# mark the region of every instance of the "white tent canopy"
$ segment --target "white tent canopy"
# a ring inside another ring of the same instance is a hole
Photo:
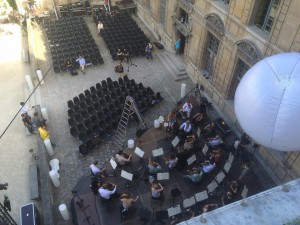
[[[281,151],[300,151],[300,53],[282,53],[264,59],[253,66],[243,77],[236,91],[234,104],[236,116],[243,130],[252,137],[255,141],[264,146]]]

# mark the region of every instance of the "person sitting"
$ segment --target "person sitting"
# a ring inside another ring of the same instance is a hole
[[[181,134],[181,138],[185,140],[186,136],[190,135],[192,131],[192,126],[189,120],[185,120],[187,121],[183,123],[180,127],[180,131],[182,131]]]
[[[97,177],[93,176],[91,180],[91,182],[90,187],[92,191],[96,196],[98,193],[99,188],[101,188],[101,187],[103,183],[102,184],[102,179],[98,179]]]
[[[206,204],[203,208],[203,212],[206,213],[204,212],[209,212],[218,208],[219,206],[219,204]]]
[[[222,157],[223,157],[222,153],[222,149],[216,149],[218,150],[213,150],[213,151],[210,155],[210,160],[215,163],[218,163],[222,161]]]
[[[183,108],[178,111],[181,113],[182,113],[182,116],[185,120],[185,118],[189,118],[192,110],[193,108],[193,106],[190,101],[188,101],[181,107]]]
[[[209,138],[208,139],[208,145],[212,147],[216,147],[223,143],[222,139],[217,135],[215,137]]]
[[[176,154],[172,154],[172,155],[166,158],[164,158],[168,167],[170,170],[175,168],[177,164],[178,160],[178,158],[174,155]]]
[[[177,118],[175,110],[173,110],[168,114],[167,118],[167,122],[168,122],[170,126],[174,124],[176,121],[177,123]]]
[[[125,153],[121,150],[117,152],[115,156],[115,159],[118,164],[121,165],[121,166],[127,164],[125,163],[130,163],[132,159],[132,155],[129,155]]]
[[[222,197],[222,202],[223,206],[229,204],[233,202],[233,193],[231,191],[227,191]]]
[[[216,164],[217,163],[211,162],[209,160],[205,160],[207,161],[204,161],[204,163],[202,163],[200,167],[201,171],[202,171],[206,174],[210,173],[211,171],[215,169],[216,165]]]
[[[239,192],[240,184],[239,180],[234,181],[230,182],[228,187],[228,191],[232,192],[233,195],[235,195]]]
[[[152,199],[157,200],[158,200],[162,199],[162,195],[164,190],[163,186],[159,183],[154,181],[154,182],[151,183],[151,193]]]
[[[201,131],[201,132],[204,136],[205,138],[209,138],[216,135],[217,129],[215,123],[216,122],[211,122],[211,123],[204,127]]]
[[[139,198],[139,197],[138,195],[135,199],[128,193],[123,193],[120,198],[121,203],[122,201],[121,214],[123,218],[126,218],[128,214],[129,208],[131,208],[134,202],[136,202]]]
[[[109,183],[104,183],[99,189],[98,191],[102,199],[107,200],[108,200],[115,195],[116,195],[117,185]]]
[[[188,150],[188,151],[194,148],[195,144],[197,141],[197,135],[190,135],[186,137],[184,144],[184,149]]]
[[[201,182],[202,178],[204,173],[202,171],[200,172],[195,168],[194,167],[192,171],[187,170],[186,172],[188,173],[182,177],[184,177],[187,178],[193,182],[193,183],[197,183]]]
[[[206,115],[204,113],[200,112],[196,114],[195,115],[192,120],[192,123],[197,127],[198,127],[205,121],[206,117]]]
[[[105,177],[104,174],[105,169],[104,167],[100,167],[99,169],[98,164],[99,164],[97,160],[95,162],[94,160],[94,164],[93,162],[89,167],[92,175],[95,176],[103,178]]]
[[[161,167],[157,162],[153,161],[149,158],[148,169],[150,174],[155,174],[161,171],[162,169]]]
[[[66,62],[66,65],[67,71],[71,73],[72,76],[72,72],[74,69],[74,67],[70,59],[69,58]]]

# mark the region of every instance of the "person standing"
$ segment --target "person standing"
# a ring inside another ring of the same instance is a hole
[[[20,109],[21,107],[20,111],[21,115],[24,114],[28,114],[28,112],[34,109],[34,105],[32,108],[28,108],[25,104],[24,102],[20,102]]]
[[[118,49],[116,54],[117,54],[118,61],[119,59],[121,64],[122,63],[124,58],[124,55],[122,50],[120,49]]]
[[[123,51],[124,60],[125,59],[128,64],[130,59],[129,58],[129,53],[125,48]]]
[[[50,140],[51,144],[53,147],[58,146],[53,142],[51,141],[49,132],[48,131],[45,124],[42,125],[42,126],[38,128],[38,129],[41,139],[45,140],[48,139]]]
[[[116,67],[115,65],[114,71],[115,69],[115,73],[117,73],[118,78],[121,78],[123,75],[124,69],[122,63],[120,62]]]
[[[150,42],[146,45],[145,52],[146,58],[149,59],[149,58],[153,59],[152,51],[153,47],[151,43]]]
[[[180,52],[181,42],[180,38],[178,38],[175,43],[176,53],[177,54],[181,53]]]
[[[21,113],[22,120],[25,126],[28,130],[28,131],[30,134],[34,134],[35,132],[34,133],[34,129],[31,119],[30,115],[29,117],[27,113],[23,113],[22,115]]]
[[[98,30],[98,35],[102,36],[101,35],[101,32],[103,28],[103,23],[100,21],[99,21],[97,26]]]
[[[134,199],[131,195],[127,193],[123,193],[120,198],[120,199],[122,203],[121,214],[123,218],[126,218],[127,217],[129,208],[131,208],[134,202],[136,202],[139,198],[139,196],[138,196]]]
[[[84,75],[85,73],[85,71],[86,61],[80,54],[78,59],[76,59],[77,63],[78,61],[81,68],[81,72],[82,71]]]

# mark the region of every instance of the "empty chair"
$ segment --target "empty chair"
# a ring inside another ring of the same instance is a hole
[[[82,156],[84,156],[88,154],[89,153],[89,149],[87,148],[85,144],[81,144],[79,147],[79,151]]]
[[[97,94],[97,90],[95,86],[91,86],[93,87],[90,87],[90,91],[92,95],[93,95]]]
[[[93,108],[95,107],[91,106],[89,107],[88,107],[87,111],[90,116],[92,116],[96,114],[98,112]]]
[[[80,100],[77,96],[73,98],[73,100],[74,104],[79,106],[80,102]]]
[[[101,112],[98,112],[97,117],[99,121],[103,120],[105,117],[103,111],[99,111]]]
[[[82,123],[81,123],[77,125],[77,130],[79,133],[84,132],[85,132],[86,129]]]
[[[69,126],[72,127],[76,127],[77,126],[77,122],[73,119],[75,118],[69,118],[68,121]]]
[[[78,136],[78,132],[76,128],[72,127],[71,126],[70,131],[71,136],[73,136],[75,138],[79,137]]]
[[[97,115],[94,115],[90,117],[90,121],[94,124],[99,122],[98,117],[97,119]]]
[[[80,114],[83,119],[87,119],[89,116],[89,115],[86,110],[82,110]]]
[[[97,95],[97,93],[92,95],[91,99],[94,103],[98,103],[99,99]]]
[[[86,98],[90,98],[92,95],[89,89],[88,89],[84,91],[84,94]]]
[[[112,100],[110,95],[105,95],[105,99],[106,103],[110,103]]]
[[[75,105],[72,100],[70,100],[66,103],[68,104],[68,108],[72,109],[76,106]]]
[[[113,102],[112,102],[108,104],[108,107],[110,111],[111,112],[115,110],[115,107]]]
[[[131,86],[135,86],[136,84],[136,83],[134,79],[131,79],[130,82]]]
[[[131,81],[129,80],[127,75],[126,74],[123,78],[123,79],[125,83],[129,83]]]
[[[96,86],[97,91],[103,90],[102,89],[102,87],[100,83],[97,83]]]
[[[80,105],[79,106],[81,110],[84,110],[88,107],[85,102],[80,102]]]
[[[145,88],[142,83],[139,83],[138,86],[139,90],[141,90],[141,91],[145,89]]]
[[[113,82],[111,78],[109,76],[106,80],[108,84],[113,84]]]
[[[161,96],[160,92],[157,92],[155,96],[155,97],[157,101],[161,101],[165,99]]]
[[[101,83],[102,87],[104,88],[108,86],[107,82],[105,81],[107,80],[102,80]]]
[[[99,133],[100,133],[102,129],[96,124],[95,123],[92,127],[92,131],[96,134],[99,135]]]
[[[124,78],[120,78],[119,77],[118,82],[120,86],[124,86],[125,84],[124,80],[122,79]]]
[[[94,109],[97,113],[103,110],[102,109],[102,108],[100,104],[99,103],[95,103],[93,107]]]
[[[106,87],[102,89],[102,93],[105,95],[109,95],[110,93],[109,89]]]
[[[119,85],[118,81],[113,81],[113,84],[114,88],[118,88],[119,86]]]
[[[87,106],[93,106],[94,104],[94,102],[90,99],[92,98],[87,98],[85,102]]]
[[[86,98],[83,93],[80,93],[79,96],[80,102],[85,102]]]
[[[68,115],[70,118],[74,118],[75,117],[75,113],[72,109],[68,109]]]
[[[92,127],[93,123],[88,119],[84,121],[84,125],[86,129],[88,129]]]

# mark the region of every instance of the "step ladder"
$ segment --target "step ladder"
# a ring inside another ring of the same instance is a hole
[[[125,141],[127,133],[127,128],[129,119],[135,114],[137,117],[139,122],[140,128],[145,129],[147,129],[147,126],[145,124],[141,114],[139,110],[133,97],[129,96],[127,96],[125,102],[122,114],[116,131],[114,137],[114,143],[117,147],[119,151],[125,147]]]

